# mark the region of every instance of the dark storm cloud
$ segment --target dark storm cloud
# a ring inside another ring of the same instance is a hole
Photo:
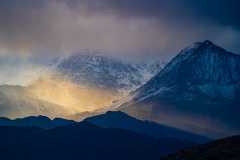
[[[131,17],[160,18],[164,17],[164,16],[175,19],[180,19],[194,16],[211,21],[224,25],[228,25],[236,27],[240,27],[240,22],[239,20],[240,16],[240,12],[239,8],[240,4],[240,1],[234,0],[198,0],[200,1],[192,0],[100,0],[102,1],[94,0],[68,0],[67,2],[71,7],[76,8],[80,5],[86,5],[91,12],[102,12],[115,13],[121,16]],[[184,17],[178,17],[182,15]]]
[[[196,14],[201,16],[209,20],[215,21],[215,22],[220,24],[223,25],[231,26],[239,28],[240,26],[240,22],[239,20],[240,16],[240,12],[239,8],[240,4],[240,1],[236,0],[200,0],[202,1],[186,0],[190,2],[189,3],[190,7],[193,7]]]
[[[186,45],[196,41],[209,39],[236,52],[240,51],[240,40],[239,36],[240,20],[240,14],[238,10],[239,2],[235,0],[180,0],[81,0],[2,0],[0,3],[0,43],[1,53],[23,52],[32,54],[47,53],[75,52],[81,49],[101,49],[116,53],[131,52],[144,53],[148,51],[166,56],[175,54]]]

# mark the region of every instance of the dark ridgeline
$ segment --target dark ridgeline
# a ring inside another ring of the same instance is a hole
[[[204,145],[200,145],[195,147],[179,151],[177,153],[170,155],[166,158],[162,158],[162,160],[239,160],[240,158],[240,136],[234,136],[232,137],[231,137],[215,141]]]
[[[88,122],[102,128],[111,128],[122,129],[153,137],[158,139],[171,138],[177,139],[183,141],[199,144],[200,143],[205,143],[211,140],[206,137],[189,132],[175,128],[148,121],[142,121],[130,116],[123,112],[117,111],[109,111],[104,114],[102,114],[91,117],[85,119],[84,122]],[[13,119],[13,120],[6,118],[0,118],[0,126],[6,126],[29,127],[35,127],[45,129],[50,129],[62,126],[66,126],[72,124],[77,124],[77,121],[68,120],[61,118],[56,118],[52,120],[47,117],[43,116],[31,116],[29,117],[21,118]]]
[[[34,116],[12,120],[5,118],[0,118],[0,153],[1,153],[0,157],[5,158],[10,160],[15,159],[69,159],[74,159],[78,158],[89,159],[158,159],[163,156],[165,156],[169,153],[173,153],[177,150],[192,146],[198,143],[202,143],[210,140],[204,137],[180,130],[150,122],[138,120],[121,112],[106,112],[108,113],[84,119],[84,121],[79,123],[74,121],[57,118],[52,120],[43,116]]]
[[[101,128],[87,122],[82,122],[63,127],[59,127],[47,130],[31,127],[0,127],[0,159],[17,160],[21,159],[28,160],[54,160],[52,159],[61,160],[74,160],[78,159],[91,160],[101,159],[108,160],[134,160],[132,159],[144,160],[149,159],[154,160],[158,160],[160,157],[165,156],[169,153],[173,153],[182,148],[193,145],[192,144],[174,139],[158,139],[128,131],[119,129],[113,129]]]
[[[6,118],[0,118],[0,126],[11,126],[28,127],[36,127],[45,129],[49,129],[54,128],[60,126],[64,126],[72,124],[77,122],[72,120],[68,120],[61,118],[56,118],[52,120],[47,117],[43,116],[32,116],[28,117],[22,118],[13,119],[13,120]]]
[[[205,143],[209,141],[210,141],[210,139],[203,136],[199,135],[189,132],[175,128],[148,121],[142,121],[130,116],[125,113],[119,111],[115,111],[115,112],[110,111],[106,113],[105,114],[99,115],[85,119],[85,121],[89,122],[96,125],[100,127],[109,128],[116,128],[123,129],[135,132],[141,134],[151,136],[151,137],[164,139],[165,138],[172,138],[184,141],[195,143]]]

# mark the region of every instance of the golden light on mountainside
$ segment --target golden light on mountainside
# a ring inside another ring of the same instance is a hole
[[[107,106],[111,105],[114,100],[118,99],[119,95],[110,91],[92,87],[80,86],[66,80],[46,78],[44,78],[33,82],[28,88],[29,91],[32,95],[38,99],[62,106],[63,106],[66,111],[67,111],[66,115],[73,114],[75,114],[83,112],[91,112],[96,110],[103,109]]]

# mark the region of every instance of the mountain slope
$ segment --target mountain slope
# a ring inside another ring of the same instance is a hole
[[[0,117],[17,118],[30,116],[34,116],[43,115],[51,118],[60,117],[70,119],[74,119],[78,121],[86,117],[97,114],[98,112],[102,113],[108,106],[112,104],[112,100],[116,98],[114,93],[106,91],[99,90],[92,88],[84,88],[67,81],[61,80],[53,80],[43,79],[36,81],[28,86],[24,86],[4,85],[0,86]]]
[[[112,58],[102,55],[87,53],[74,55],[64,58],[53,64],[45,71],[40,75],[39,79],[34,80],[26,86],[4,85],[0,86],[0,117],[16,118],[34,115],[43,115],[52,118],[57,117],[72,118],[70,119],[80,120],[91,115],[95,115],[99,112],[103,112],[116,103],[118,99],[133,89],[141,85],[154,75],[161,69],[160,62],[143,63],[139,64],[133,64],[114,58]]]
[[[61,117],[65,115],[65,114],[69,112],[62,106],[58,105],[42,100],[39,99],[32,95],[26,87],[18,86],[2,85],[4,86],[0,86],[0,117],[6,117],[13,118],[24,117],[34,115],[44,115],[52,118],[57,117]]]
[[[179,151],[175,154],[167,156],[169,157],[167,158],[162,158],[165,160],[239,160],[240,158],[240,136],[233,136],[235,137],[224,138],[226,139],[217,140],[217,141],[191,148],[180,151]]]
[[[153,94],[156,92],[161,92],[160,89],[170,89],[174,87],[174,89],[189,89],[196,90],[201,92],[210,98],[220,98],[224,97],[232,99],[236,98],[237,95],[231,87],[238,87],[240,78],[240,56],[229,52],[215,45],[211,41],[206,41],[202,43],[196,43],[192,46],[185,49],[181,51],[179,55],[172,60],[164,69],[147,84],[140,88],[137,92],[139,92],[138,98],[142,97],[141,93],[149,94]],[[144,91],[152,91],[149,93]],[[227,92],[221,92],[222,90]],[[199,88],[192,88],[197,87]]]
[[[0,127],[0,150],[1,158],[11,160],[19,159],[32,160],[39,160],[44,159],[49,160],[54,159],[63,160],[67,159],[71,160],[78,159],[90,159],[88,160],[103,159],[107,160],[114,159],[118,160],[123,159],[129,160],[132,159],[137,159],[141,160],[145,159],[156,160],[163,156],[165,156],[189,145],[189,144],[172,139],[165,139],[159,140],[127,131],[118,129],[111,129],[101,128],[86,122],[63,127],[60,127],[48,130],[38,129],[39,128],[9,127]]]
[[[209,141],[209,139],[205,137],[188,132],[187,132],[174,128],[152,122],[146,121],[141,121],[132,117],[131,117],[126,114],[122,112],[110,112],[110,111],[104,114],[100,115],[99,115],[85,119],[84,121],[94,124],[100,127],[111,128],[116,128],[129,130],[138,133],[151,136],[157,138],[162,138],[160,139],[167,138],[173,138],[185,141],[197,143],[204,143],[208,141]]]
[[[125,111],[137,117],[159,121],[166,124],[202,133],[209,134],[213,136],[222,136],[240,132],[239,124],[240,120],[238,114],[240,110],[239,105],[240,103],[238,98],[240,94],[240,56],[229,52],[215,45],[209,41],[205,41],[203,42],[199,42],[183,50],[152,79],[144,85],[131,94],[131,100],[122,106],[121,110]]]
[[[88,53],[79,53],[60,60],[55,65],[55,71],[59,72],[78,84],[83,85],[117,91],[118,92],[128,92],[135,89],[140,86],[148,80],[159,72],[163,64],[161,62],[157,61],[146,63],[132,63],[123,61],[116,58],[108,57],[100,54]]]

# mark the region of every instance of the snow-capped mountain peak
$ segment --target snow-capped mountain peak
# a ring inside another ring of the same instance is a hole
[[[205,40],[207,41],[193,43],[193,44],[187,47],[180,51],[180,54],[179,52],[178,57],[183,56],[181,57],[185,56],[185,58],[189,56],[190,56],[195,53],[195,54],[198,53],[206,53],[207,49],[208,51],[209,49],[210,53],[214,54],[222,52],[227,52],[226,50],[216,45],[212,42],[208,40]],[[215,50],[214,52],[212,51]]]
[[[223,90],[229,91],[225,93],[228,94],[230,91],[232,96],[235,92],[233,85],[240,83],[240,56],[227,51],[209,41],[205,41],[196,43],[184,49],[169,63],[163,68],[159,74],[154,77],[144,86],[137,90],[137,94],[146,96],[146,94],[153,94],[161,90],[165,87],[164,92],[167,89],[173,88],[175,89],[186,88],[190,89],[197,88],[206,94],[209,94],[210,90],[215,90],[222,93],[220,94],[225,94]],[[221,93],[215,93],[218,95],[211,94],[211,96],[217,96]]]
[[[139,118],[151,120],[188,130],[214,136],[223,136],[231,134],[235,134],[240,132],[239,122],[240,122],[239,114],[240,110],[239,106],[240,102],[239,98],[240,92],[240,55],[234,54],[225,50],[209,41],[205,41],[200,43],[196,43],[184,49],[163,68],[160,72],[144,85],[130,95],[130,99],[119,107],[119,109]]]

